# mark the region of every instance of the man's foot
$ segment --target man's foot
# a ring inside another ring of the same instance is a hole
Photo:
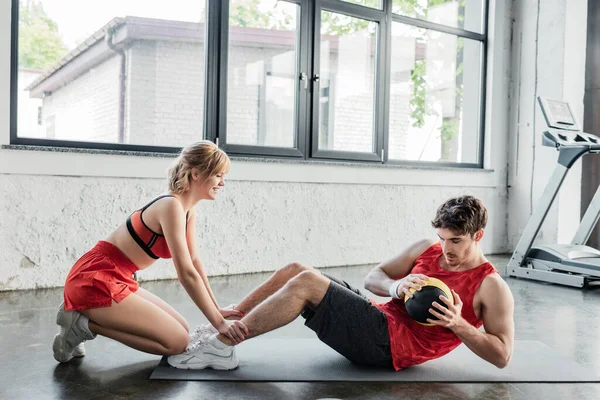
[[[188,347],[185,352],[178,355],[169,356],[167,360],[170,366],[180,369],[200,369],[211,368],[217,370],[228,370],[235,369],[239,363],[234,346],[228,346],[219,341],[214,334],[209,337],[200,338]]]
[[[85,355],[85,349],[83,346],[83,341],[93,339],[97,336],[90,332],[87,326],[88,319],[84,315],[77,311],[64,311],[64,303],[61,303],[57,313],[56,322],[60,327],[59,333],[55,335],[52,346],[55,359],[60,362],[68,362],[74,357],[79,357]]]
[[[200,325],[191,333],[190,334],[190,339],[189,341],[190,345],[200,338],[204,337],[205,336],[210,336],[210,335],[219,333],[217,329],[213,327],[210,323],[204,325]]]

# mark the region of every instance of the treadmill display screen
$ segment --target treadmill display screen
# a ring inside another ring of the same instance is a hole
[[[570,109],[567,103],[550,100],[547,100],[548,110],[551,115],[552,115],[554,120],[558,123],[568,125],[575,125],[575,121]]]

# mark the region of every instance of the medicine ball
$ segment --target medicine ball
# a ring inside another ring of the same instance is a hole
[[[447,305],[438,297],[442,294],[453,302],[454,301],[452,293],[449,287],[441,280],[434,278],[429,278],[424,286],[418,291],[411,287],[410,291],[414,296],[410,298],[406,294],[404,300],[406,309],[409,315],[417,322],[423,325],[430,326],[435,325],[427,322],[428,318],[435,320],[439,319],[429,312],[429,308],[433,308],[432,303],[436,301],[444,307]]]

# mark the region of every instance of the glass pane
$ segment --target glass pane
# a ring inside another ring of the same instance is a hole
[[[230,4],[227,99],[227,143],[279,147],[295,147],[295,118],[297,86],[297,22],[300,16],[300,7],[296,4],[271,0],[231,0]]]
[[[342,0],[342,1],[356,4],[368,7],[380,9],[382,8],[382,4],[383,0]]]
[[[452,35],[413,27],[399,23],[392,23],[392,50],[389,129],[389,158],[403,160],[434,161],[477,163],[479,154],[481,93],[481,42],[462,38]]]
[[[78,0],[20,0],[19,39],[19,89],[18,136],[66,140],[137,144],[179,147],[202,138],[204,91],[204,62],[205,2],[200,0],[172,0],[168,2],[145,2],[126,0],[105,0],[101,2],[85,2]]]
[[[319,111],[319,149],[361,152],[374,152],[374,127],[377,32],[379,27],[377,23],[322,10],[321,19],[319,93],[320,104]]]
[[[432,22],[479,33],[483,33],[483,22],[484,0],[393,0],[392,5],[392,12],[398,14],[426,20]]]

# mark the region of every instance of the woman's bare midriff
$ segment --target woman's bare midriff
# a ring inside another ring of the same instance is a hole
[[[147,255],[144,251],[135,241],[127,229],[126,225],[123,223],[112,233],[104,240],[119,248],[140,270],[146,269],[156,261],[156,260]]]

